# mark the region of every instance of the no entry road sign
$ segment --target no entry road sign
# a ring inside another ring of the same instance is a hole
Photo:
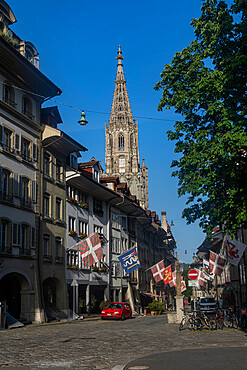
[[[194,280],[196,280],[198,277],[198,273],[195,269],[191,269],[188,273],[188,275],[189,279]]]

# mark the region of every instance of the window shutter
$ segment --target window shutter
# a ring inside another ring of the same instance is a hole
[[[13,223],[12,232],[12,244],[14,245],[18,245],[18,225],[17,223]]]
[[[13,195],[15,196],[19,196],[19,174],[15,173],[14,172],[13,183]]]
[[[3,191],[3,171],[1,165],[0,167],[0,199],[2,199]]]
[[[36,162],[37,160],[37,147],[35,143],[33,143],[33,158]]]
[[[19,195],[21,199],[22,197],[22,188],[23,186],[22,181],[22,177],[20,174],[19,179]]]
[[[32,181],[32,202],[35,203],[36,203],[37,199],[37,185],[36,181]]]
[[[15,148],[18,152],[20,148],[20,136],[17,134],[15,134]]]
[[[34,228],[32,228],[31,239],[31,246],[34,247],[36,246],[36,229]]]
[[[3,142],[4,141],[3,136],[4,136],[3,133],[3,127],[4,126],[0,125],[0,142]]]
[[[50,216],[53,220],[54,218],[54,213],[53,215],[54,210],[54,206],[53,201],[54,200],[52,195],[50,195]]]

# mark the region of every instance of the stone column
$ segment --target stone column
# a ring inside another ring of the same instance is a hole
[[[177,317],[177,321],[179,324],[182,318],[183,312],[181,309],[183,309],[183,297],[181,293],[181,276],[179,263],[177,253],[176,251],[176,260],[175,264],[176,278],[176,293],[177,291],[176,298],[176,307]]]

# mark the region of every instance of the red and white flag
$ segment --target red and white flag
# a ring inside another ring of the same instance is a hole
[[[151,270],[155,281],[158,282],[162,280],[163,280],[165,273],[165,269],[164,262],[163,260],[159,262],[155,265],[150,268]]]
[[[173,271],[172,274],[172,279],[169,283],[170,287],[176,287],[176,271]]]
[[[88,267],[95,264],[98,261],[102,259],[103,259],[103,252],[101,244],[99,237],[97,233],[94,233],[94,234],[85,239],[81,242],[77,244],[77,247],[81,254],[82,261],[83,259],[85,263]]]
[[[225,245],[227,257],[229,262],[234,265],[237,266],[245,250],[246,246],[246,245],[236,240],[231,240],[229,236],[226,237]]]
[[[172,282],[173,276],[171,266],[170,264],[169,266],[165,268],[164,273],[164,275],[163,280],[165,284],[168,284],[171,280]]]
[[[213,275],[217,275],[217,276],[221,275],[222,272],[225,265],[226,261],[224,258],[217,254],[211,251],[210,250],[209,263],[209,267],[210,271]]]
[[[172,279],[169,283],[170,287],[176,287],[176,272],[175,270],[172,274]],[[181,275],[181,292],[185,291],[187,289],[186,284],[183,278],[182,277]]]
[[[198,272],[198,279],[199,287],[202,287],[206,285],[206,279],[203,271],[202,271],[198,269],[196,269]]]

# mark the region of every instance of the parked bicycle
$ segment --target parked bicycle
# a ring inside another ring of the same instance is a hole
[[[198,330],[198,322],[196,317],[194,313],[188,314],[190,313],[185,313],[185,312],[182,308],[183,314],[179,327],[179,331],[186,329],[186,328],[190,330]]]

